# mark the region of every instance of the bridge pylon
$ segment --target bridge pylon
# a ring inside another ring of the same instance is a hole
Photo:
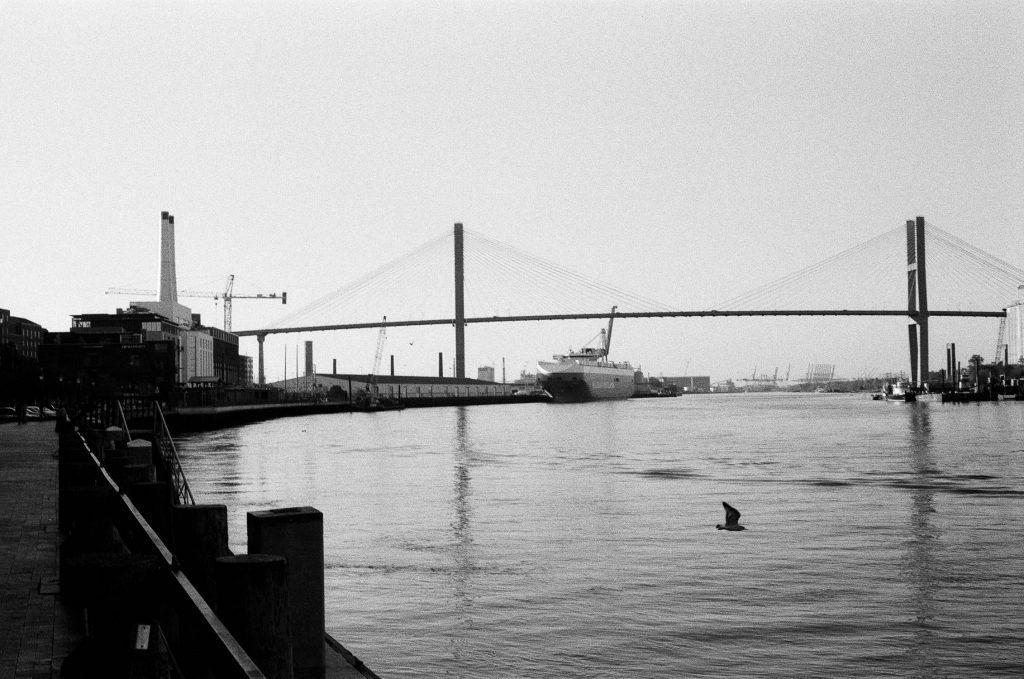
[[[927,382],[929,373],[929,338],[928,329],[929,315],[927,294],[925,232],[925,217],[919,216],[914,220],[907,220],[906,225],[907,247],[907,278],[908,300],[907,314],[914,321],[908,325],[911,380],[915,385]]]
[[[459,379],[465,379],[465,325],[466,327],[464,300],[464,252],[463,225],[455,222],[454,229],[454,274],[455,310],[455,377]]]
[[[262,386],[265,385],[264,352],[264,344],[266,337],[266,333],[261,333],[256,335],[258,343],[258,385]]]

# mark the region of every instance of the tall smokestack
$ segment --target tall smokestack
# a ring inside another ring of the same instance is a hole
[[[308,376],[313,375],[314,371],[313,350],[313,341],[305,341],[305,374]]]
[[[160,292],[159,301],[177,303],[177,291],[175,263],[174,217],[165,211],[161,216],[162,221],[161,228]]]

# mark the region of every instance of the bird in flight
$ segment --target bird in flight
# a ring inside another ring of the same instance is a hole
[[[745,526],[739,525],[738,521],[741,515],[739,511],[724,501],[723,503],[726,513],[726,520],[725,524],[717,524],[715,529],[735,531],[745,530]]]

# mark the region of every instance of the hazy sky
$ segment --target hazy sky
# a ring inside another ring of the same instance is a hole
[[[237,292],[289,292],[289,306],[238,299],[233,315],[236,329],[264,326],[463,222],[469,229],[616,286],[679,304],[724,300],[858,244],[920,214],[942,228],[1018,266],[1024,266],[1024,2],[482,2],[333,3],[0,2],[0,305],[55,330],[67,330],[72,313],[111,312],[128,299],[103,294],[108,287],[157,288],[160,211],[176,215],[179,288],[219,290],[233,273]],[[705,374],[720,379],[791,366],[795,376],[810,363],[835,363],[845,376],[906,368],[906,321],[769,320],[619,322],[614,354],[657,374]],[[601,323],[549,323],[468,329],[467,371],[506,359],[509,375],[592,337]],[[315,340],[318,369],[362,372],[371,364],[376,332],[268,339],[268,375],[280,378],[285,357],[303,339]],[[392,331],[384,353],[395,353],[399,372],[436,373],[437,351],[454,356],[450,329]],[[994,353],[996,322],[989,321],[975,335],[935,336],[932,352],[955,340],[962,355]],[[219,310],[206,300],[183,300],[219,326]]]

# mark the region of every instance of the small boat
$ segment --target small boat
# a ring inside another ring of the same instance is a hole
[[[886,401],[913,402],[917,401],[917,391],[911,384],[901,379],[893,383],[885,385],[883,392]]]

